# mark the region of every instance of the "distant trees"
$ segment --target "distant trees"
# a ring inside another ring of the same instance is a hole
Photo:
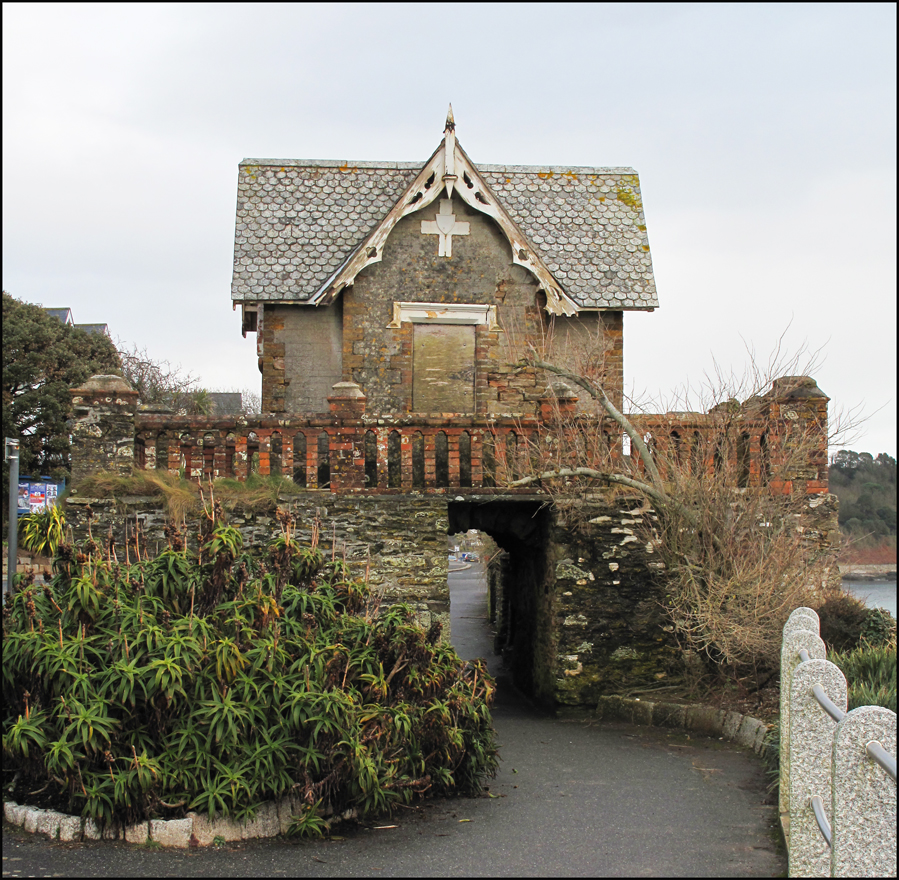
[[[40,306],[24,302],[3,291],[2,313],[3,323],[2,436],[20,440],[20,474],[65,478],[69,471],[69,433],[66,422],[70,415],[70,389],[97,373],[119,373],[137,390],[141,403],[162,404],[178,414],[208,414],[212,407],[211,390],[201,387],[197,378],[166,361],[152,357],[145,348],[119,340],[115,343],[104,334],[91,334],[63,323]],[[260,408],[260,394],[244,388],[241,392],[243,414],[257,413]],[[4,462],[2,481],[4,524],[8,510],[9,466]]]
[[[69,388],[86,380],[92,374],[118,371],[121,363],[114,343],[103,334],[91,334],[63,323],[39,306],[23,302],[3,291],[2,296],[2,428],[4,437],[18,438],[20,442],[20,473],[64,478],[69,470],[69,434],[66,426],[70,405]],[[9,467],[3,464],[3,498],[8,498]],[[3,502],[4,521],[8,506]]]
[[[883,452],[875,457],[866,452],[858,453],[852,450],[841,450],[832,456],[829,471],[830,490],[840,498],[839,522],[843,531],[856,547],[868,547],[886,543],[895,548],[897,521],[897,490],[896,486],[897,460]]]
[[[199,386],[197,378],[191,374],[182,372],[181,366],[174,366],[167,360],[154,359],[146,349],[119,339],[117,343],[122,375],[138,393],[141,404],[160,404],[177,413],[204,415],[210,413],[211,403],[207,391]]]

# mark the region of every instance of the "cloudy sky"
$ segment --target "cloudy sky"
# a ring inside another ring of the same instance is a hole
[[[782,337],[785,350],[822,350],[815,376],[838,410],[862,408],[869,417],[845,446],[896,455],[896,8],[893,4],[319,5],[3,5],[3,288],[24,301],[72,308],[77,323],[107,322],[113,335],[182,366],[212,389],[259,388],[254,335],[243,338],[230,295],[238,161],[244,157],[424,161],[440,141],[448,102],[453,102],[459,140],[476,164],[632,166],[639,172],[661,309],[625,316],[626,385],[636,394],[670,401],[670,392],[688,383],[696,389],[716,366],[742,373],[751,348],[764,363]]]

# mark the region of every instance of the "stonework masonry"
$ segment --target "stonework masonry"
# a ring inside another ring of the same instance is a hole
[[[598,697],[629,687],[655,683],[677,670],[678,655],[661,610],[662,590],[651,546],[640,542],[633,533],[644,517],[653,515],[635,499],[591,503],[565,515],[536,498],[420,495],[352,496],[313,491],[283,496],[280,503],[297,517],[297,540],[310,541],[313,523],[318,519],[323,550],[347,561],[356,576],[367,576],[372,589],[383,595],[384,607],[399,601],[413,605],[423,626],[439,620],[450,638],[446,533],[468,526],[483,528],[511,552],[503,553],[499,579],[493,574],[497,632],[496,649],[504,654],[517,686],[547,706],[595,706]],[[67,516],[78,540],[87,537],[87,505],[92,511],[91,531],[96,536],[112,532],[121,546],[139,525],[143,550],[153,556],[167,545],[163,532],[166,518],[158,497],[95,499],[77,496],[68,499]],[[279,529],[273,510],[252,513],[234,510],[229,517],[249,545],[265,545]],[[188,535],[196,536],[196,520],[188,520]],[[522,533],[521,524],[534,523],[532,530]]]
[[[556,360],[563,365],[580,351],[581,360],[598,351],[609,396],[620,405],[623,386],[622,311],[585,311],[574,317],[546,315],[535,278],[523,268],[513,264],[508,242],[492,220],[459,201],[453,205],[456,216],[469,224],[470,233],[455,242],[452,261],[439,256],[434,238],[420,234],[421,215],[414,214],[400,221],[387,241],[381,261],[363,270],[334,306],[259,304],[258,344],[263,382],[263,412],[322,412],[330,385],[341,379],[356,382],[365,391],[370,411],[385,413],[413,412],[413,322],[391,327],[396,302],[461,303],[496,307],[498,329],[482,324],[475,326],[475,353],[473,362],[475,414],[533,414],[545,383],[532,369],[522,370],[511,363],[521,354],[515,347],[524,339],[554,338]]]
[[[263,374],[263,412],[327,412],[327,399],[333,385],[342,380],[342,302],[338,302],[331,306],[302,308],[272,305],[260,307],[261,370]]]
[[[78,454],[72,456],[72,481],[76,481],[88,474],[102,470],[125,474],[130,473],[134,464],[134,419],[138,404],[138,395],[122,377],[112,375],[94,375],[82,386],[71,390],[74,418],[71,425],[74,446],[78,448]]]
[[[449,636],[448,564],[446,547],[447,511],[446,499],[438,496],[345,496],[313,490],[301,495],[284,495],[280,501],[297,519],[296,537],[301,543],[310,541],[315,520],[320,524],[321,548],[346,561],[357,576],[363,577],[368,569],[371,588],[383,594],[385,605],[401,602],[412,603],[425,626],[438,619]],[[115,499],[94,499],[77,495],[67,500],[67,519],[79,541],[87,537],[88,527],[87,506],[92,512],[91,530],[94,536],[112,533],[120,547],[140,527],[141,545],[152,557],[168,545],[163,532],[167,517],[159,497],[126,496]],[[228,520],[241,531],[246,546],[265,546],[279,531],[273,508],[264,512],[232,511]],[[197,517],[188,520],[189,541],[196,542]]]

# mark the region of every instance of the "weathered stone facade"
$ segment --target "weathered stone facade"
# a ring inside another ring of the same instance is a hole
[[[328,387],[339,380],[356,382],[369,400],[369,412],[394,413],[534,414],[544,382],[533,369],[514,368],[526,341],[554,342],[553,359],[564,364],[572,347],[585,349],[592,370],[601,369],[607,393],[619,405],[622,397],[623,310],[653,310],[657,305],[639,181],[632,169],[474,166],[455,139],[455,123],[449,117],[443,143],[427,163],[351,163],[246,160],[240,168],[232,298],[242,307],[244,333],[256,331],[264,413],[324,412]],[[469,327],[436,344],[448,348],[449,362],[430,363],[425,354],[427,327]],[[421,392],[429,369],[437,386],[469,385],[465,393],[441,396]]]
[[[296,516],[296,538],[308,545],[316,519],[320,526],[320,546],[347,562],[358,576],[364,577],[367,570],[370,587],[383,593],[385,604],[408,602],[418,610],[420,620],[427,626],[433,619],[441,620],[449,634],[448,562],[446,548],[447,520],[446,499],[436,496],[397,495],[368,497],[346,496],[324,491],[312,491],[299,495],[284,495],[281,503]],[[76,495],[67,500],[67,519],[77,539],[85,539],[88,532],[87,506],[92,512],[91,530],[95,537],[112,533],[121,549],[139,527],[142,552],[154,556],[168,545],[163,531],[167,518],[163,501],[158,497],[127,496],[114,499],[99,499]],[[265,546],[279,530],[273,507],[262,512],[233,510],[228,521],[239,529],[247,546]],[[188,541],[195,544],[199,515],[188,520]]]
[[[495,648],[505,656],[518,685],[542,702],[556,707],[594,705],[600,696],[639,686],[653,685],[682,671],[682,658],[663,610],[664,584],[653,546],[637,536],[655,515],[637,498],[609,498],[561,507],[546,508],[535,519],[535,532],[524,541],[516,541],[499,529],[491,532],[508,551],[495,561],[489,575],[492,617],[497,631]]]
[[[302,540],[318,518],[324,545],[346,560],[391,602],[411,601],[426,623],[441,619],[449,632],[446,535],[476,527],[504,548],[489,576],[498,647],[508,658],[517,685],[548,705],[594,705],[600,696],[667,678],[678,667],[678,652],[663,612],[659,565],[646,535],[653,513],[638,500],[610,493],[559,506],[542,490],[509,487],[532,468],[541,447],[586,467],[602,452],[604,462],[623,463],[621,432],[607,417],[588,416],[577,393],[518,363],[529,343],[555,363],[600,381],[614,404],[623,404],[623,312],[658,307],[639,183],[633,169],[475,166],[458,143],[451,113],[440,146],[426,163],[357,163],[245,160],[239,170],[232,300],[242,308],[244,332],[256,332],[264,413],[246,417],[179,417],[138,408],[135,393],[100,376],[73,392],[73,483],[92,471],[155,467],[200,481],[257,474],[289,477],[300,491],[283,497],[298,518]],[[690,460],[695,475],[730,468],[737,489],[808,496],[807,534],[825,544],[835,535],[835,508],[826,492],[826,397],[809,377],[785,377],[761,398],[725,404],[722,413],[672,413],[634,418],[662,462]],[[164,546],[162,506],[151,498],[91,501],[100,535],[111,527],[120,541],[141,521],[145,551]],[[277,527],[273,510],[231,517],[249,543],[267,543]],[[818,444],[811,458],[781,466],[800,439],[812,433]],[[83,535],[88,499],[76,493],[69,501],[69,519]],[[627,466],[638,477],[643,464],[633,459]]]
[[[635,499],[588,503],[572,522],[539,496],[347,495],[312,490],[301,495],[284,495],[280,502],[296,516],[298,541],[310,541],[313,523],[318,520],[322,549],[343,559],[383,597],[384,606],[400,601],[412,604],[425,626],[438,619],[450,638],[446,533],[477,527],[493,537],[506,551],[492,570],[497,629],[496,650],[504,654],[517,686],[547,706],[594,705],[599,696],[642,684],[651,684],[673,672],[678,659],[661,611],[662,593],[651,548],[634,537],[635,526],[643,516],[652,516]],[[96,536],[112,532],[121,548],[139,526],[141,551],[152,556],[167,545],[163,530],[167,518],[159,497],[88,498],[77,495],[67,501],[67,516],[77,538],[87,537],[87,506],[92,511],[91,531]],[[237,509],[229,517],[249,545],[265,545],[279,529],[273,511],[243,512]],[[197,520],[188,520],[188,540],[195,541]]]

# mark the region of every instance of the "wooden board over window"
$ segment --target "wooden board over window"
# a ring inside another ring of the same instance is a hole
[[[449,412],[474,413],[474,391],[475,327],[471,325],[427,324],[414,324],[413,329],[413,412]]]

